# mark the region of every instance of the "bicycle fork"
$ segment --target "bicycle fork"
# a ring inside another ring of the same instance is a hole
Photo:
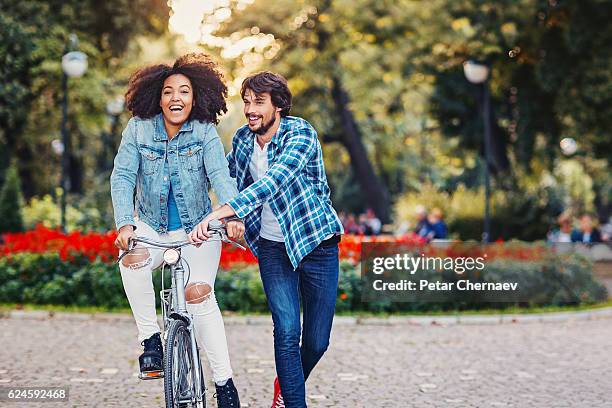
[[[198,351],[195,334],[195,330],[192,317],[187,310],[184,287],[185,287],[184,276],[184,269],[179,259],[177,263],[171,266],[172,270],[172,276],[173,298],[176,299],[176,311],[169,316],[172,318],[181,319],[187,323],[187,329],[189,332],[191,343],[192,365],[195,393],[195,401],[199,406],[203,406],[203,399],[202,386],[203,379],[201,375],[201,363]]]

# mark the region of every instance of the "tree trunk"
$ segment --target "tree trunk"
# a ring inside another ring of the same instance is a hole
[[[344,89],[338,74],[331,73],[333,82],[331,94],[342,130],[338,134],[338,140],[348,151],[354,173],[357,178],[368,205],[375,213],[382,223],[390,223],[390,200],[388,190],[375,174],[362,141],[361,132],[352,112],[348,107],[349,99],[348,94]],[[322,53],[326,50],[331,34],[322,28],[320,24],[316,24],[314,30],[318,38],[317,50]],[[319,14],[325,13],[331,6],[331,0],[323,0],[319,7]],[[337,56],[333,54],[329,56],[332,67],[339,67]]]
[[[352,167],[363,192],[368,206],[371,207],[379,219],[384,223],[390,222],[390,202],[388,190],[376,175],[367,155],[359,127],[351,111],[348,106],[349,101],[348,94],[343,88],[339,78],[334,77],[332,91],[331,91],[337,114],[343,130],[340,136],[340,142],[344,145],[348,152],[351,160]]]

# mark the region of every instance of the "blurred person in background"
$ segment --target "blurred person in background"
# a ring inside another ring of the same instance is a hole
[[[424,205],[417,205],[415,209],[416,221],[416,225],[414,231],[416,234],[422,237],[426,237],[432,232],[431,225],[427,218],[427,211]]]
[[[373,235],[373,232],[371,227],[369,224],[367,216],[365,213],[363,213],[359,215],[358,220],[358,225],[360,230],[363,235],[369,236]]]
[[[381,232],[382,228],[382,224],[379,218],[377,218],[374,212],[371,208],[369,208],[366,213],[366,217],[367,221],[366,221],[371,231],[372,235],[379,235]]]
[[[448,235],[448,231],[447,226],[443,219],[443,214],[442,210],[438,208],[434,208],[430,213],[427,218],[428,222],[430,226],[430,231],[427,235],[429,239],[447,239]]]
[[[354,214],[349,214],[346,219],[344,225],[345,232],[348,234],[362,234],[363,232],[362,228],[360,226],[357,222],[356,218]]]
[[[585,243],[595,243],[602,242],[600,231],[594,227],[593,218],[590,214],[585,214],[581,216],[579,229],[574,231],[571,236],[572,242]]]
[[[572,242],[572,217],[570,212],[567,211],[560,214],[557,219],[558,228],[556,228],[549,232],[547,238],[548,242],[553,243],[568,243]]]
[[[607,223],[602,226],[601,229],[602,240],[605,242],[611,242],[612,240],[612,216],[610,216]]]

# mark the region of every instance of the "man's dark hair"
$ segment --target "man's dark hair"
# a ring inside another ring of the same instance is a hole
[[[192,85],[195,105],[192,109],[190,119],[218,124],[218,116],[227,111],[225,99],[227,95],[227,88],[223,80],[223,76],[216,63],[212,61],[208,55],[200,53],[191,53],[179,57],[172,66],[165,64],[151,65],[138,70],[130,78],[126,95],[126,102],[127,108],[133,115],[146,119],[153,117],[162,111],[159,105],[163,84],[168,77],[174,74],[182,74],[189,78]]]
[[[269,93],[271,96],[272,104],[277,108],[281,108],[282,109],[280,113],[281,117],[288,116],[292,106],[292,95],[288,87],[287,81],[283,76],[268,71],[264,71],[247,77],[243,82],[241,88],[241,95],[244,99],[244,95],[247,89],[251,90],[257,95],[265,93]]]

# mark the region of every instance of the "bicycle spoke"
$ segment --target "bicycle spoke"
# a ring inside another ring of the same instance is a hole
[[[179,343],[180,345],[180,335],[175,338],[175,341],[173,347],[173,360],[175,363],[173,366],[172,380],[173,390],[173,405],[178,408],[179,390],[180,366],[179,362],[180,350]]]

